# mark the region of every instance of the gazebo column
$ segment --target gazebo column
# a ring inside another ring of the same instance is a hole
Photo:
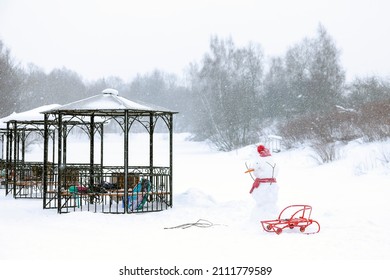
[[[13,174],[13,196],[15,197],[16,190],[16,186],[17,168],[17,160],[19,155],[18,152],[18,144],[19,138],[17,133],[17,129],[15,124],[14,122],[13,129],[13,136],[14,134],[13,141],[14,146],[13,149],[13,155],[14,153],[13,160],[12,168]]]
[[[62,170],[64,167],[62,165],[62,147],[63,137],[62,133],[63,127],[62,118],[62,114],[58,114],[58,158],[57,156],[58,164],[58,177],[57,196],[57,207],[58,213],[61,213],[61,189],[63,182],[62,174]]]
[[[94,120],[94,115],[91,115],[90,120],[90,161],[90,168],[89,172],[90,174],[89,183],[89,187],[92,189],[94,186],[94,129],[95,125]],[[91,203],[93,203],[93,199],[91,196]]]
[[[169,162],[170,172],[169,176],[170,194],[170,198],[171,208],[173,205],[173,186],[172,182],[173,172],[173,114],[170,114],[169,117]]]
[[[54,129],[52,132],[52,165],[54,171],[55,163],[55,140],[56,136],[55,131]]]
[[[104,165],[103,156],[104,138],[104,131],[103,129],[104,125],[102,122],[100,125],[100,180],[102,183],[103,179],[103,163]]]
[[[9,175],[11,170],[12,170],[11,166],[12,150],[12,133],[10,129],[10,123],[7,122],[7,132],[6,155],[6,195],[8,195],[9,191],[9,182],[10,178]]]
[[[13,138],[17,141],[13,144],[15,144],[15,160],[18,161],[20,160],[20,132],[19,134],[16,126],[16,123],[14,123],[14,128],[15,138]]]
[[[19,159],[20,158],[19,151],[19,146],[20,136],[18,132],[15,124],[13,124],[13,128],[12,128],[14,136],[13,138],[14,142],[13,141],[14,147],[13,146],[14,157],[13,159],[15,164]]]
[[[153,114],[150,114],[149,125],[149,159],[150,179],[150,184],[153,185],[153,169],[154,147],[154,118]]]
[[[124,113],[124,140],[124,190],[124,207],[125,213],[129,213],[128,204],[128,162],[129,136],[129,117],[128,110],[125,110]]]
[[[63,155],[62,153],[63,159],[63,163],[66,167],[67,159],[67,137],[68,133],[67,130],[67,126],[65,123],[63,126]]]
[[[44,145],[43,164],[43,194],[44,192],[43,199],[43,209],[45,209],[46,205],[46,199],[48,188],[47,189],[48,179],[48,151],[49,139],[48,120],[48,114],[44,114]]]
[[[26,137],[24,129],[21,133],[21,140],[22,144],[21,153],[22,161],[21,159],[23,166],[25,162],[25,147]],[[24,174],[23,175],[24,177]]]

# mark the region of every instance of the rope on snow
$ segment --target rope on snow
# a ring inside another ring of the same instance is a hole
[[[166,227],[163,229],[178,229],[176,228],[186,229],[195,226],[201,228],[208,228],[214,226],[222,226],[222,224],[215,224],[207,220],[203,219],[200,219],[194,223],[187,223],[172,227]],[[224,226],[226,226],[225,224]]]

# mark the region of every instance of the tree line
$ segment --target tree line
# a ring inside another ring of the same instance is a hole
[[[98,94],[104,89],[109,87],[118,89],[121,95],[132,100],[138,100],[166,107],[180,112],[175,121],[176,131],[192,133],[194,139],[211,141],[220,150],[227,151],[258,142],[261,136],[267,133],[283,135],[287,148],[308,140],[319,142],[323,145],[362,137],[369,141],[386,138],[390,133],[390,80],[376,76],[357,78],[347,84],[344,71],[340,61],[340,52],[331,36],[321,24],[314,37],[308,37],[288,48],[283,56],[267,58],[259,44],[251,43],[243,47],[237,47],[232,38],[222,39],[213,35],[210,40],[210,48],[201,61],[190,63],[182,77],[159,70],[137,76],[128,83],[117,77],[109,77],[87,82],[77,73],[65,68],[55,69],[47,73],[33,63],[23,68],[11,55],[9,50],[0,40],[0,117],[49,104],[63,104]]]

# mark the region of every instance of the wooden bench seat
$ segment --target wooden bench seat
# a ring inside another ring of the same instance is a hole
[[[156,194],[160,195],[169,194],[171,193],[166,191],[165,192],[161,191],[151,191],[149,192],[130,192],[129,191],[128,196],[139,195],[151,195]],[[112,196],[110,197],[117,196],[123,196],[126,194],[123,192],[114,192],[112,193],[105,193],[102,195]]]

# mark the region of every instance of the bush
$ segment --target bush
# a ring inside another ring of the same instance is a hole
[[[278,133],[283,137],[286,148],[290,148],[308,141],[316,143],[313,147],[316,149],[323,149],[323,146],[334,143],[338,141],[345,142],[361,137],[361,132],[355,124],[358,117],[357,113],[353,111],[348,111],[336,109],[325,115],[311,115],[288,121],[278,127]]]
[[[316,142],[311,145],[312,148],[314,153],[312,156],[319,164],[322,164],[331,162],[340,158],[339,146],[335,143],[326,143]]]
[[[369,142],[386,140],[390,134],[390,100],[378,102],[371,102],[363,105],[359,110],[359,118],[356,126],[360,129],[365,141]]]

